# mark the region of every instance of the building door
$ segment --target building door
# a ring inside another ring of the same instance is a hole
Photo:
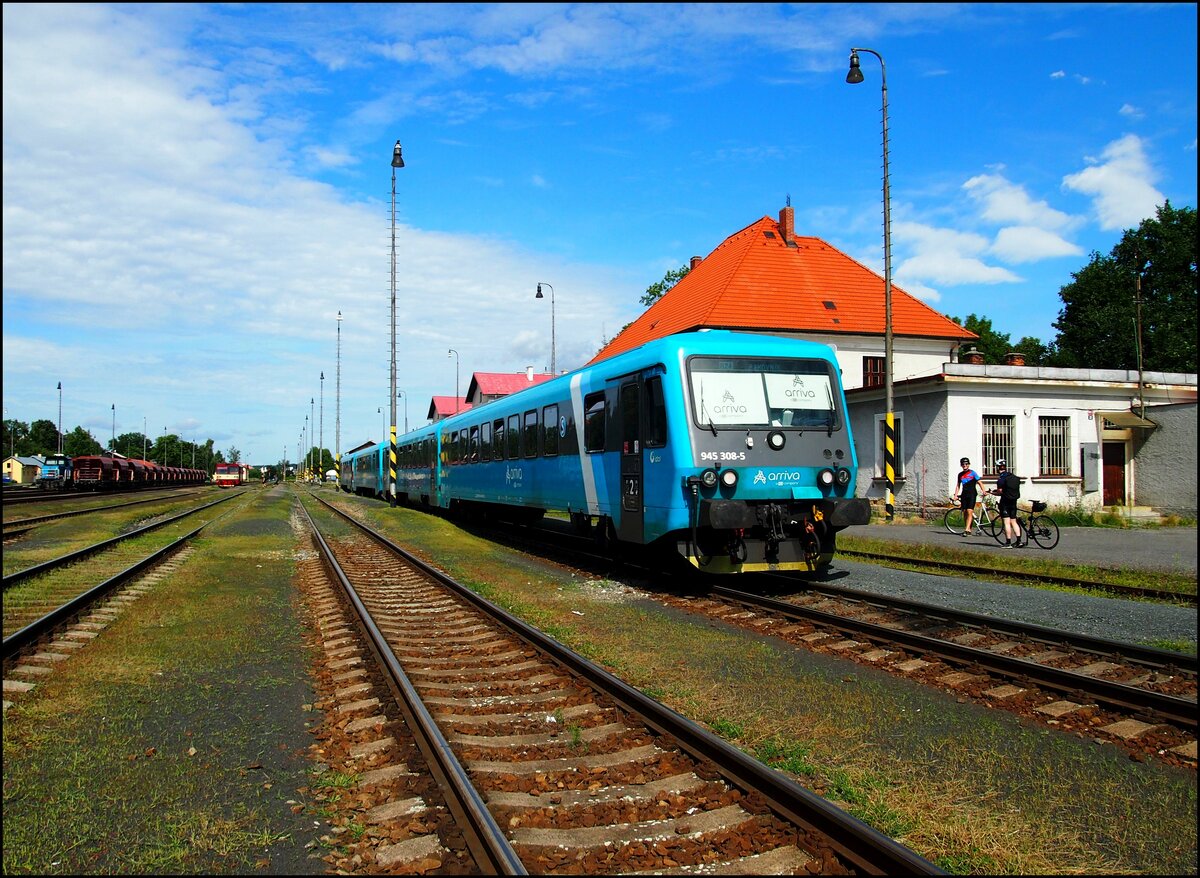
[[[1126,481],[1126,446],[1124,442],[1111,442],[1105,441],[1103,445],[1103,502],[1105,506],[1125,505],[1126,501],[1125,485]]]

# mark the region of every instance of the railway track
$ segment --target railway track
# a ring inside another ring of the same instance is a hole
[[[29,532],[35,525],[58,519],[96,513],[102,513],[130,506],[166,502],[176,499],[187,498],[200,494],[200,489],[171,495],[164,495],[108,505],[56,512],[38,516],[3,521],[3,537],[6,539]]]
[[[358,613],[371,646],[405,706],[398,709],[435,774],[459,832],[433,841],[418,833],[375,850],[375,865],[408,866],[394,845],[411,844],[431,869],[469,849],[479,870],[506,873],[641,873],[656,872],[941,874],[930,863],[653,700],[417,560],[323,500],[326,515],[340,516],[329,538],[313,535],[324,559]],[[329,612],[321,621],[327,649],[341,649],[346,689],[334,708],[365,736],[356,752],[381,757],[362,765],[374,782],[389,770],[399,778],[399,764],[393,759],[392,714],[364,696],[353,670],[362,659],[352,642],[351,627]],[[381,814],[423,813],[425,802],[392,789],[394,797],[375,806]],[[444,826],[436,817],[417,825]]]
[[[1057,728],[1121,746],[1137,759],[1153,756],[1190,768],[1196,768],[1196,658],[1185,654],[1075,635],[1068,632],[838,588],[783,574],[768,579],[770,589],[794,592],[786,602],[692,581],[667,589],[690,596],[673,599],[662,591],[663,573],[641,570],[639,575],[658,584],[647,596],[786,639],[797,647],[839,655]],[[612,559],[597,553],[593,544],[553,524],[535,531],[506,529],[498,533],[506,543],[539,554],[556,553],[559,558],[611,576]],[[711,588],[712,600],[695,597]],[[627,565],[631,573],[638,568],[636,559]]]
[[[36,645],[45,637],[88,610],[116,589],[166,559],[226,510],[215,508],[239,495],[230,495],[157,523],[25,569],[4,578],[3,623],[3,658],[6,670],[6,692],[10,688],[7,680],[9,663],[20,654]],[[185,526],[191,527],[197,520],[201,524],[180,535],[178,531]]]
[[[6,492],[1,500],[3,507],[41,502],[48,502],[53,503],[74,500],[93,499],[99,496],[105,496],[104,492],[77,492],[73,491],[52,493],[35,489],[11,495]],[[175,484],[156,485],[135,489],[139,493],[158,491],[177,490],[182,487],[189,487]],[[190,487],[206,487],[202,485],[194,485]],[[123,492],[109,492],[113,493],[125,493]]]

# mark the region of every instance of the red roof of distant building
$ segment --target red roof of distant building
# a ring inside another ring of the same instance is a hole
[[[703,260],[695,261],[689,273],[595,356],[592,363],[669,334],[708,327],[757,331],[808,332],[883,335],[885,331],[884,279],[819,238],[794,235],[792,207],[782,209],[779,222],[766,216],[727,238]],[[974,340],[977,336],[893,284],[892,289],[893,333],[897,336]]]
[[[473,397],[476,387],[481,395],[498,396],[508,395],[554,378],[551,373],[534,373],[531,378],[528,371],[517,373],[493,373],[475,372],[468,389],[467,398]]]
[[[456,406],[456,401],[455,397],[443,396],[433,396],[431,402],[428,418],[432,419],[436,417],[445,417],[460,411],[464,411],[472,407],[464,398],[459,398]]]

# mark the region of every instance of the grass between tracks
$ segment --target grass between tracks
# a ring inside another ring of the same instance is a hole
[[[695,615],[675,611],[615,583],[568,572],[472,536],[442,518],[358,500],[373,526],[463,582],[692,719],[705,723],[732,742],[922,854],[945,870],[960,874],[1196,873],[1196,774],[1134,762],[1106,746],[1025,724],[1003,711],[990,711],[852,663],[801,652],[769,638],[756,638]]]
[[[293,812],[291,801],[305,781],[304,750],[311,741],[304,728],[311,691],[292,596],[294,538],[288,524],[289,496],[283,494],[214,523],[176,573],[139,599],[89,645],[58,666],[33,692],[20,697],[5,717],[3,745],[4,873],[13,874],[309,873],[322,871],[323,863],[309,864],[304,845],[315,831],[311,818]]]

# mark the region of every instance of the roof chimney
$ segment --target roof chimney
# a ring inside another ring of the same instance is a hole
[[[785,243],[793,242],[795,237],[794,228],[794,211],[790,204],[781,209],[779,216],[779,227],[781,237]]]
[[[527,366],[526,371],[526,375],[527,381],[532,382],[534,378],[534,366]]]
[[[704,257],[698,256],[692,256],[690,262],[690,269],[695,269],[699,265],[703,258]]]

